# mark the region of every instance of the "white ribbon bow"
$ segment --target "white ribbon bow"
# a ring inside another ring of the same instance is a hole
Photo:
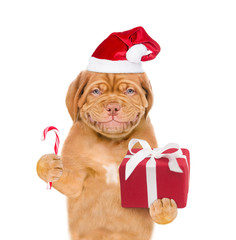
[[[178,145],[174,143],[167,144],[164,148],[156,148],[152,150],[150,146],[147,141],[139,139],[131,139],[128,146],[129,151],[132,155],[126,155],[125,159],[126,158],[130,158],[126,164],[125,173],[125,180],[127,180],[140,162],[142,162],[145,158],[150,157],[146,164],[147,191],[148,193],[148,203],[149,207],[157,198],[157,194],[156,171],[156,160],[154,159],[159,159],[163,157],[167,158],[169,160],[168,164],[170,171],[181,173],[183,172],[179,166],[176,158],[182,158],[186,159],[186,155],[183,155],[182,151]],[[132,150],[133,146],[139,142],[143,149],[136,153],[133,153]],[[177,151],[170,153],[162,153],[171,148],[177,149]]]

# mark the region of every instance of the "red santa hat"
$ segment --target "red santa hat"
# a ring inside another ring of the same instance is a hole
[[[158,43],[151,38],[146,32],[143,27],[137,27],[130,30],[122,32],[115,32],[111,34],[99,45],[90,58],[89,63],[87,69],[88,71],[110,73],[139,73],[144,72],[142,66],[142,61],[146,61],[154,59],[160,51],[160,47]]]

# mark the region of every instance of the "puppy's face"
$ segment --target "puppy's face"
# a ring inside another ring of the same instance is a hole
[[[105,136],[112,138],[122,137],[128,135],[134,128],[138,126],[139,122],[146,112],[149,104],[151,104],[147,97],[148,93],[147,89],[144,88],[142,83],[144,82],[149,86],[149,82],[144,74],[107,74],[90,72],[86,71],[83,76],[84,80],[84,85],[80,92],[79,96],[77,96],[77,107],[79,112],[79,116],[83,122],[95,131]]]

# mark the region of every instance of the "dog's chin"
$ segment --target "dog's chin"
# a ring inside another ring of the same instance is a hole
[[[134,119],[130,120],[126,122],[122,122],[115,120],[111,120],[106,122],[102,122],[98,120],[93,119],[91,116],[92,115],[87,114],[86,118],[82,118],[82,119],[87,125],[98,133],[110,138],[117,138],[124,137],[130,134],[138,125],[140,121],[142,115],[141,113],[137,113]]]

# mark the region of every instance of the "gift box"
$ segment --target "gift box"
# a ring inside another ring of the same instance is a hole
[[[132,139],[129,144],[129,150],[127,154],[124,158],[119,168],[120,183],[121,191],[121,203],[123,208],[148,208],[157,199],[167,198],[174,199],[178,208],[184,208],[186,205],[189,186],[190,163],[189,152],[187,149],[181,148],[176,144],[169,144],[162,148],[152,149],[146,141],[138,139]],[[131,149],[138,141],[143,148],[141,149]]]

